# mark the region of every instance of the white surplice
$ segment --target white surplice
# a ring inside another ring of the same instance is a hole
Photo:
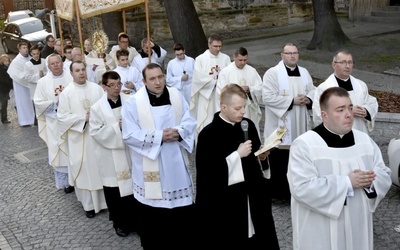
[[[54,76],[50,71],[45,76],[38,80],[37,86],[34,97],[34,102],[36,109],[36,114],[38,121],[38,129],[39,135],[46,143],[48,150],[49,164],[54,167],[64,167],[68,166],[68,157],[65,152],[59,150],[59,144],[60,140],[59,137],[57,113],[57,103],[59,100],[59,95],[68,84],[72,81],[72,75],[68,72],[63,72],[63,74],[59,76]]]
[[[354,128],[367,133],[372,131],[374,128],[374,124],[378,110],[378,104],[377,99],[369,94],[368,90],[368,86],[362,81],[350,75],[350,80],[353,87],[353,91],[348,91],[353,105],[357,105],[367,109],[371,117],[371,121],[360,117],[354,117],[354,121],[353,128]],[[320,97],[324,90],[331,87],[338,87],[338,84],[334,74],[331,74],[327,79],[316,88],[314,97],[313,108],[313,115],[314,125],[317,126],[322,123],[321,112],[319,102]]]
[[[86,70],[87,76],[87,80],[96,83],[101,84],[102,76],[107,70],[106,67],[106,63],[103,58],[93,57],[98,55],[97,54],[96,52],[92,52],[85,56]]]
[[[117,66],[114,70],[116,72],[120,75],[120,79],[122,84],[121,92],[125,90],[127,90],[132,91],[126,87],[125,88],[125,83],[129,81],[133,83],[135,87],[135,88],[131,93],[132,95],[137,92],[140,88],[144,86],[143,81],[143,77],[141,72],[139,72],[137,68],[128,66],[126,67]]]
[[[119,187],[121,197],[133,194],[131,171],[131,161],[129,149],[126,145],[122,138],[122,133],[119,125],[119,121],[121,118],[121,107],[112,109],[108,101],[107,93],[99,100],[91,107],[89,124],[90,126],[90,135],[94,138],[96,161],[102,178],[103,186],[112,187]],[[121,99],[122,105],[125,104],[123,99]]]
[[[40,138],[42,138],[46,144],[48,149],[48,164],[54,168],[56,181],[56,187],[60,189],[69,186],[68,181],[68,157],[65,151],[59,150],[59,144],[60,140],[59,135],[57,113],[57,103],[59,99],[59,95],[66,86],[72,81],[72,75],[68,72],[64,72],[59,76],[54,76],[50,71],[46,75],[38,80],[34,98],[35,109],[38,122],[38,130]]]
[[[23,73],[25,82],[28,82],[28,86],[30,90],[30,94],[31,100],[33,100],[38,81],[41,77],[40,75],[40,71],[43,71],[44,76],[47,72],[47,69],[45,61],[46,60],[42,58],[38,59],[40,60],[40,64],[34,64],[32,63],[33,57],[32,59],[25,63],[24,69],[24,73]]]
[[[70,66],[72,63],[72,61],[67,59],[65,59],[65,61],[63,63],[63,71],[66,72],[71,72],[70,67]]]
[[[110,53],[109,54],[113,60],[113,64],[110,64],[110,69],[114,69],[118,64],[118,60],[116,56],[116,52],[121,49],[120,48],[119,45],[114,45],[111,49]],[[138,53],[137,50],[133,47],[128,47],[127,50],[129,51],[129,55],[128,60],[131,66],[135,56],[139,54]]]
[[[285,126],[288,131],[283,138],[282,145],[290,145],[293,140],[303,133],[310,129],[311,110],[308,110],[305,105],[293,105],[291,110],[288,109],[293,101],[293,98],[300,94],[304,94],[313,101],[315,87],[308,71],[304,68],[299,66],[300,77],[289,77],[287,73],[286,68],[282,61],[277,65],[267,70],[263,77],[262,96],[265,107],[265,113],[264,140],[280,126]]]
[[[353,146],[342,148],[330,148],[322,138],[314,131],[309,131],[297,138],[291,145],[287,176],[292,196],[291,201],[291,210],[293,234],[293,250],[321,249],[342,250],[373,250],[373,221],[372,214],[391,186],[390,169],[386,167],[382,159],[381,151],[374,141],[366,134],[357,130],[353,130],[355,142]],[[362,188],[354,189],[354,196],[348,196],[348,174],[356,169],[365,170],[373,170],[376,175],[373,186],[377,194],[376,198],[369,199]]]
[[[181,114],[177,123],[175,105],[151,106],[150,104],[146,87],[139,90],[122,108],[122,132],[124,140],[131,150],[132,158],[132,175],[134,196],[139,202],[155,207],[171,208],[189,205],[193,204],[193,186],[190,175],[187,168],[189,163],[184,155],[186,151],[191,153],[194,145],[194,133],[196,122],[190,115],[188,106],[182,94],[174,88],[168,88],[171,99],[178,95],[178,100],[171,101],[171,103],[180,102],[182,107]],[[162,199],[146,199],[145,194],[144,165],[143,167],[144,157],[150,161],[156,161],[159,169],[159,180],[161,184]],[[151,110],[151,118],[155,129],[148,129],[140,125],[144,122],[139,120],[139,110],[145,105],[149,105],[145,108]],[[167,128],[177,128],[183,141],[166,142],[162,142],[163,130]],[[147,102],[138,103],[137,99],[140,94],[142,99],[147,99]]]
[[[262,80],[255,68],[247,64],[241,69],[236,66],[234,61],[220,72],[217,83],[216,92],[217,97],[219,97],[222,89],[224,87],[230,83],[235,83],[239,85],[244,85],[249,86],[251,99],[248,96],[246,103],[245,116],[253,121],[256,126],[257,132],[261,136],[259,128],[259,124],[262,117],[262,113],[260,108],[260,104],[263,103],[262,96]],[[217,102],[217,111],[221,110],[220,109],[219,102],[219,98],[216,98]]]
[[[98,84],[87,81],[83,85],[72,82],[64,89],[60,96],[57,114],[59,121],[59,128],[61,140],[60,149],[67,153],[69,157],[69,161],[68,172],[70,185],[75,186],[75,190],[79,189],[84,192],[76,192],[77,197],[81,201],[85,211],[94,210],[97,212],[103,209],[107,208],[104,197],[102,181],[95,159],[94,145],[93,138],[90,136],[87,122],[85,121],[87,113],[92,105],[102,97],[104,93],[103,89]]]
[[[219,73],[222,69],[231,63],[229,56],[221,52],[216,56],[210,53],[208,49],[204,53],[195,58],[195,62],[192,85],[191,90],[190,111],[192,115],[197,121],[196,133],[198,134],[202,129],[204,127],[209,124],[212,120],[216,111],[220,109],[217,106],[217,97],[215,91]]]
[[[184,59],[180,60],[177,58],[172,59],[167,65],[167,69],[166,82],[169,87],[174,87],[182,92],[187,102],[190,103],[191,87],[193,77],[194,65],[194,59],[186,55]],[[188,75],[188,80],[182,82],[181,78],[184,73]]]
[[[87,57],[88,58],[99,58],[103,59],[105,65],[103,66],[106,68],[108,67],[109,70],[113,70],[116,66],[112,57],[107,53],[105,53],[105,58],[104,58],[96,52],[98,51],[93,50],[89,52],[88,55],[85,55],[85,61]]]
[[[31,58],[30,56],[26,57],[22,56],[20,53],[12,60],[7,72],[13,80],[13,88],[15,100],[15,104],[17,109],[18,121],[21,126],[29,125],[34,124],[35,116],[34,106],[31,99],[30,94],[30,90],[27,82],[24,78],[24,71],[25,63],[29,61]]]
[[[164,60],[167,54],[167,51],[160,46],[160,55],[159,57],[153,48],[151,56],[150,58],[150,62],[152,63],[155,63],[159,65],[163,68],[164,68]],[[142,71],[142,70],[148,63],[149,65],[149,57],[142,57],[140,53],[138,53],[134,58],[132,62],[132,66],[136,67],[141,73]]]

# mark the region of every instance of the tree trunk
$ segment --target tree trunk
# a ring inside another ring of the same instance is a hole
[[[323,50],[334,51],[339,49],[348,42],[351,40],[347,37],[344,33],[338,21],[334,8],[334,0],[313,0],[314,24],[314,32],[313,37],[310,43],[308,44],[307,49],[312,50],[318,49]]]
[[[163,2],[164,4],[166,13],[169,23],[172,35],[174,42],[182,43],[185,48],[186,54],[194,58],[204,52],[207,48],[207,40],[203,29],[199,19],[194,5],[192,0],[168,0]]]
[[[124,30],[123,23],[122,12],[120,11],[113,11],[115,12],[111,12],[105,13],[101,15],[103,27],[104,31],[108,37],[110,46],[118,43],[118,34]]]

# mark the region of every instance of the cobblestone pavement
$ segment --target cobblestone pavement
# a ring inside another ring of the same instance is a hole
[[[41,153],[36,154],[37,160],[33,159],[35,154],[30,154],[31,161],[21,161],[17,154],[35,149],[43,152],[45,145],[37,134],[37,127],[20,127],[17,122],[15,111],[9,109],[11,124],[0,124],[0,250],[19,249],[127,249],[141,250],[140,241],[136,233],[124,238],[118,237],[115,233],[109,220],[107,211],[102,211],[92,219],[86,218],[85,214],[74,193],[66,194],[61,190],[55,189],[53,171],[47,164],[47,158],[43,158]],[[395,226],[400,224],[400,189],[393,186],[374,215],[374,227],[375,249],[397,250],[400,243],[400,234],[394,230]],[[290,212],[290,205],[288,201],[273,201],[273,214],[281,249],[292,250],[292,236]]]
[[[29,162],[23,163],[15,157],[16,154],[34,149],[41,149],[46,146],[38,136],[37,127],[19,127],[14,109],[9,111],[11,124],[0,124],[0,246],[0,250],[17,249],[130,249],[141,249],[138,236],[133,234],[125,238],[117,236],[108,217],[108,211],[102,211],[92,219],[87,218],[81,205],[77,200],[75,193],[67,194],[55,188],[54,173],[47,163],[47,158]]]

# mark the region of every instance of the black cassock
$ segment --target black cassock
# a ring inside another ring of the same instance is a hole
[[[223,249],[279,249],[271,208],[271,202],[269,180],[265,179],[260,165],[254,154],[260,147],[261,143],[255,125],[251,120],[244,118],[249,124],[248,136],[252,143],[252,153],[247,157],[241,159],[245,181],[228,186],[228,166],[225,158],[238,149],[239,144],[244,142],[244,135],[239,122],[233,126],[221,119],[218,111],[214,116],[214,120],[199,133],[196,149],[196,205],[198,216],[199,229],[196,233],[200,245],[204,243],[204,247],[223,247]],[[251,240],[248,239],[248,205],[249,203],[255,234]]]

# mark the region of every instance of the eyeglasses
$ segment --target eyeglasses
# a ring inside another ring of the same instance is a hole
[[[354,62],[352,61],[334,61],[334,63],[335,63],[346,66],[349,65],[350,66],[354,64]]]
[[[179,57],[185,54],[186,53],[178,53],[180,54],[175,54],[176,57]]]
[[[110,88],[115,89],[119,88],[122,84],[120,81],[118,84],[115,84],[109,85],[106,84],[104,85]]]
[[[126,40],[121,40],[118,42],[123,43],[128,43],[130,41]]]
[[[298,53],[300,52],[282,52],[283,54],[293,56],[291,55],[295,55],[295,56],[300,54]]]

